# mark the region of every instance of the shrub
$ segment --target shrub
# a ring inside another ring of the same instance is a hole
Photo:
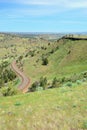
[[[2,72],[2,76],[3,78],[5,83],[6,83],[10,80],[12,80],[16,78],[16,74],[10,69],[11,70],[5,69],[3,73]]]
[[[59,46],[57,46],[56,49],[57,51],[59,48]]]
[[[66,86],[71,87],[72,87],[72,82],[68,82],[67,81]]]
[[[43,46],[42,45],[41,49],[46,50],[48,48]]]
[[[5,68],[9,65],[9,62],[5,61],[3,61],[1,65],[4,69]]]
[[[59,83],[56,77],[55,77],[52,82],[52,88],[55,88],[60,86],[60,80]]]
[[[56,51],[53,49],[49,52],[52,54]]]
[[[4,81],[1,77],[0,80],[0,88],[4,85]]]
[[[37,86],[36,91],[42,91],[43,89],[43,87],[38,87]]]
[[[30,51],[30,55],[32,58],[35,54],[35,52],[34,51]]]
[[[13,105],[18,106],[22,105],[21,104],[20,102],[17,102]]]
[[[41,77],[39,83],[42,88],[43,86],[43,89],[45,89],[47,84],[47,79],[48,78],[44,77],[45,78]]]
[[[50,42],[49,41],[48,46],[50,46]]]
[[[73,82],[77,82],[75,81],[79,79],[79,75],[75,74],[74,73],[71,77],[71,81]]]
[[[3,67],[1,71],[0,69],[0,85],[4,85],[2,84],[9,82],[7,81],[11,81],[15,79],[16,78],[16,74],[10,69],[4,68]]]
[[[86,78],[87,76],[87,72],[86,70],[83,74],[83,77]]]
[[[78,80],[75,82],[79,85],[83,82],[79,80]]]
[[[71,53],[71,50],[70,50],[66,53],[69,54]]]
[[[18,92],[19,91],[15,88],[11,86],[7,86],[9,87],[3,87],[1,91],[2,95],[5,96],[12,96],[17,94]]]
[[[26,53],[25,57],[28,57],[28,53]]]
[[[87,79],[85,78],[83,78],[82,80],[84,83]]]
[[[63,83],[65,82],[65,78],[64,76],[61,80],[62,84]]]
[[[22,55],[18,57],[19,62],[20,61],[24,58],[23,57]]]
[[[45,77],[43,78],[42,76],[39,81],[35,81],[31,86],[31,88],[29,88],[29,91],[34,92],[34,91],[45,90],[47,83],[47,78]]]
[[[42,60],[42,65],[47,65],[48,64],[48,60],[47,57],[43,57]]]
[[[29,90],[33,92],[37,90],[35,89],[39,86],[39,82],[35,81],[31,86],[31,88]]]

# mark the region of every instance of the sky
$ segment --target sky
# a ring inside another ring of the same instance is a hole
[[[0,0],[0,32],[87,32],[87,0]]]

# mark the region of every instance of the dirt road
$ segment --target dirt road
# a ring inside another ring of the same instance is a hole
[[[16,61],[13,61],[11,65],[11,66],[13,70],[17,75],[20,79],[21,77],[21,83],[18,87],[18,89],[22,91],[24,93],[26,93],[28,90],[28,88],[30,84],[30,79],[24,75],[24,73],[20,71],[16,64]]]

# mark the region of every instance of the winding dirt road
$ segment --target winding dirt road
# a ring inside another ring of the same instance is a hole
[[[16,64],[16,61],[13,61],[11,65],[12,69],[17,75],[20,79],[21,77],[21,81],[22,79],[20,86],[19,84],[18,89],[22,91],[24,93],[26,93],[28,90],[28,88],[30,84],[30,79],[24,75],[24,73],[20,71]]]

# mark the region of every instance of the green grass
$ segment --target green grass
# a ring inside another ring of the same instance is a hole
[[[87,129],[87,118],[86,114],[87,110],[87,83],[86,85],[75,87],[70,87],[72,88],[66,87],[65,87],[57,89],[52,89],[38,92],[27,94],[10,97],[5,98],[3,97],[0,98],[0,130],[16,130],[14,129],[21,130],[46,130],[72,130],[72,129],[76,130],[80,130]]]
[[[22,94],[10,97],[0,97],[0,130],[87,130],[87,115],[86,117],[87,109],[87,83],[79,80],[78,79],[76,83],[67,82],[60,88],[50,89],[43,91],[42,90],[37,92],[32,93]],[[82,72],[87,70],[87,41],[85,40],[75,40],[75,41],[67,39],[61,40],[59,42],[52,40],[48,46],[48,41],[47,41],[43,39],[32,39],[27,38],[13,37],[9,35],[0,34],[0,53],[0,64],[2,60],[3,59],[8,61],[11,63],[14,58],[16,58],[21,55],[23,55],[23,59],[22,59],[24,63],[23,70],[24,68],[24,73],[31,79],[31,83],[43,76],[47,77],[48,81],[52,81],[54,77],[59,78],[64,77],[68,77],[74,74],[78,74]],[[42,54],[47,55],[48,55],[48,60],[49,62],[47,66],[43,66],[42,63],[42,59],[41,61]],[[36,50],[34,55],[32,58],[31,56],[25,57],[25,54],[31,50]],[[16,87],[20,84],[20,79],[16,79],[16,80],[12,82],[12,85]],[[57,48],[55,47],[59,46],[59,49],[54,52],[55,53],[50,54],[51,50]],[[16,47],[16,51],[14,53],[11,51],[15,49]],[[46,50],[41,48],[46,46]],[[6,56],[7,54],[7,58],[3,58]],[[12,59],[11,56],[15,56]],[[28,44],[31,43],[33,44]]]
[[[32,82],[39,79],[41,76],[45,76],[49,79],[47,80],[51,80],[55,77],[59,78],[65,76],[65,77],[73,75],[75,73],[79,74],[80,73],[87,70],[87,50],[86,52],[87,45],[87,41],[85,40],[79,40],[74,41],[70,40],[64,40],[64,42],[61,42],[63,41],[53,43],[49,46],[48,46],[45,44],[38,45],[39,47],[44,45],[45,46],[48,48],[45,50],[37,49],[39,50],[39,54],[34,54],[36,55],[32,58],[33,57],[29,57],[25,59],[24,68],[25,73],[31,78]],[[51,53],[48,57],[49,64],[47,66],[43,66],[41,60],[41,55],[43,54],[47,54],[53,49],[57,47],[55,46],[59,46],[59,49],[52,54]],[[40,61],[36,62],[38,58],[39,60]],[[70,54],[67,53],[70,51]]]
[[[11,63],[12,61],[12,60],[23,54],[24,67],[24,71],[27,76],[30,77],[31,81],[31,83],[37,80],[42,76],[43,76],[47,77],[49,81],[53,81],[51,80],[55,77],[60,78],[65,76],[65,77],[73,75],[75,73],[80,73],[87,70],[87,49],[86,51],[87,45],[87,41],[85,40],[75,40],[75,41],[67,39],[62,40],[62,38],[59,42],[55,42],[55,40],[51,41],[50,40],[50,45],[48,45],[49,41],[42,39],[36,39],[30,38],[32,39],[15,36],[13,37],[10,35],[8,35],[0,34],[1,43],[0,46],[0,58],[2,59],[7,55],[6,59],[9,59]],[[42,54],[48,54],[50,55],[48,57],[49,63],[47,66],[43,66],[42,63],[41,58]],[[26,58],[25,56],[28,51],[30,51],[31,50],[36,50],[35,52],[35,56],[33,57],[29,56]],[[52,54],[49,54],[49,52],[53,49],[55,49],[58,45],[59,47],[59,49]],[[40,48],[42,47],[46,47],[46,50]],[[14,49],[16,49],[16,50],[13,54]],[[70,54],[67,53],[70,51]],[[39,52],[39,53],[36,52],[40,51]],[[10,57],[13,56],[13,58]],[[35,61],[39,60],[38,61],[38,62]],[[33,44],[28,44],[31,43]]]

